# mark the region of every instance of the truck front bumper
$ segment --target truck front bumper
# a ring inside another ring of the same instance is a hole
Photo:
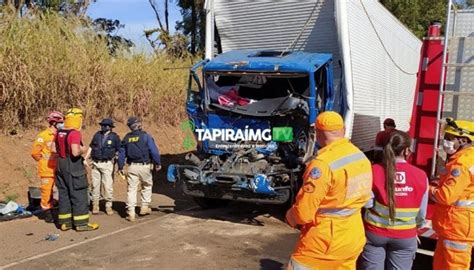
[[[169,182],[173,182],[182,181],[184,193],[191,196],[240,201],[271,204],[283,204],[290,200],[292,193],[292,186],[291,181],[285,186],[272,187],[269,177],[287,173],[293,174],[296,172],[291,170],[269,174],[248,175],[235,173],[209,171],[205,171],[196,166],[190,165],[177,165],[173,164],[168,167],[167,177]]]

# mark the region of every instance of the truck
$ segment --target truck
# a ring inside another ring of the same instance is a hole
[[[474,9],[461,9],[452,1],[448,1],[446,24],[444,28],[444,36],[441,35],[441,24],[437,23],[430,26],[427,37],[423,38],[423,45],[421,49],[417,85],[413,107],[411,124],[409,132],[414,139],[413,147],[414,153],[411,163],[424,170],[431,179],[437,178],[439,171],[445,163],[446,155],[439,146],[443,133],[444,118],[449,117],[462,120],[474,121],[474,84],[472,80],[474,68]],[[437,240],[437,236],[431,225],[434,203],[430,201],[427,213],[427,224],[417,232],[422,243],[417,252],[426,258],[425,267],[429,268]],[[471,258],[471,269],[474,265]]]
[[[290,203],[301,185],[301,176],[307,161],[316,154],[318,147],[315,139],[314,122],[319,112],[333,110],[343,115],[346,125],[346,136],[364,152],[372,152],[375,136],[387,116],[396,120],[399,129],[408,130],[417,78],[420,41],[376,0],[352,0],[258,1],[235,1],[207,0],[206,5],[207,10],[206,33],[206,57],[190,69],[186,107],[190,125],[197,140],[197,152],[186,154],[186,163],[169,165],[167,174],[169,182],[182,181],[184,193],[192,196],[202,208],[218,207],[230,200],[278,204]]]

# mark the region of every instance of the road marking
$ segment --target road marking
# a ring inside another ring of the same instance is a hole
[[[434,256],[434,252],[432,251],[421,249],[418,248],[417,251],[417,253],[429,256]]]
[[[125,231],[138,227],[169,216],[171,214],[175,214],[181,212],[189,211],[194,210],[200,208],[196,206],[191,207],[175,213],[166,214],[140,223],[123,228],[116,231],[111,232],[101,235],[95,237],[84,241],[67,246],[57,249],[44,253],[33,256],[14,262],[1,266],[0,265],[0,269],[4,269],[12,267],[23,263],[41,258],[55,253],[73,248],[97,240]]]

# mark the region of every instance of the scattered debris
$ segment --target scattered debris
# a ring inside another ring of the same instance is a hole
[[[7,221],[15,219],[31,217],[32,213],[28,211],[22,206],[13,201],[9,201],[8,203],[0,203],[0,222],[3,221]]]
[[[45,238],[46,241],[55,241],[59,238],[59,234],[55,234],[51,233],[49,234],[47,234],[47,236]]]

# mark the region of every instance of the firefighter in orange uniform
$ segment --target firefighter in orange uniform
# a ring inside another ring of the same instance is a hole
[[[49,113],[47,120],[49,124],[48,128],[39,133],[33,145],[31,155],[38,163],[38,174],[41,180],[40,191],[41,189],[41,207],[44,212],[44,220],[48,223],[54,222],[54,220],[50,210],[52,207],[53,198],[52,197],[55,178],[56,160],[56,154],[51,152],[51,145],[58,129],[63,125],[64,119],[63,114],[56,111],[54,111]]]
[[[342,117],[336,112],[323,112],[318,117],[316,121],[317,140],[321,147],[316,158],[309,163],[304,174],[304,183],[297,196],[294,205],[288,210],[286,217],[288,224],[293,227],[301,227],[301,233],[298,243],[289,263],[288,269],[294,270],[317,269],[329,270],[334,269],[355,269],[356,261],[366,242],[363,223],[360,209],[371,199],[372,176],[371,163],[363,153],[347,139],[344,138],[344,125]]]
[[[433,226],[439,238],[436,247],[433,264],[435,270],[468,269],[470,265],[472,245],[474,244],[474,145],[474,122],[464,121],[460,120],[454,121],[448,118],[445,130],[443,146],[444,150],[448,155],[448,159],[445,168],[441,170],[439,184],[430,188],[431,199],[436,203],[433,221]]]

